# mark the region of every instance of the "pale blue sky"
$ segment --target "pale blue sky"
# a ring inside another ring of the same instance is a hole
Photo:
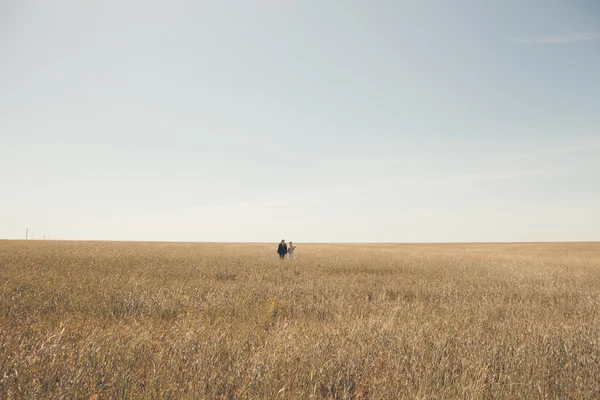
[[[28,226],[40,238],[190,241],[395,241],[533,241],[600,240],[600,4],[596,0],[416,1],[220,1],[0,0],[0,165],[2,188],[0,199],[0,238],[22,238]]]

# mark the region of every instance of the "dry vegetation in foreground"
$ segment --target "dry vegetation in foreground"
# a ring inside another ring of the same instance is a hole
[[[257,245],[0,241],[0,398],[279,398],[432,399],[453,398],[484,399],[503,398],[600,399],[600,244],[431,245],[302,245],[294,262],[277,260],[275,244]]]

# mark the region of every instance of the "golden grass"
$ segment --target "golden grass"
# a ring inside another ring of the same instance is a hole
[[[600,399],[600,244],[406,245],[301,245],[296,261],[280,261],[275,253],[276,244],[217,244],[0,241],[0,398],[232,398],[481,399],[503,398]]]

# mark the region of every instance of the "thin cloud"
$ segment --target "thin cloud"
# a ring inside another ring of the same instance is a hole
[[[514,39],[510,42],[521,44],[564,44],[580,42],[600,41],[600,31],[596,32],[579,33],[564,35],[553,35],[540,37],[530,38],[524,38]]]

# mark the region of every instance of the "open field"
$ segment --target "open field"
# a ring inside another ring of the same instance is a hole
[[[0,398],[257,398],[488,399],[499,398],[600,399],[600,244],[299,245],[296,260],[280,261],[275,254],[276,244],[210,244],[0,241]]]

